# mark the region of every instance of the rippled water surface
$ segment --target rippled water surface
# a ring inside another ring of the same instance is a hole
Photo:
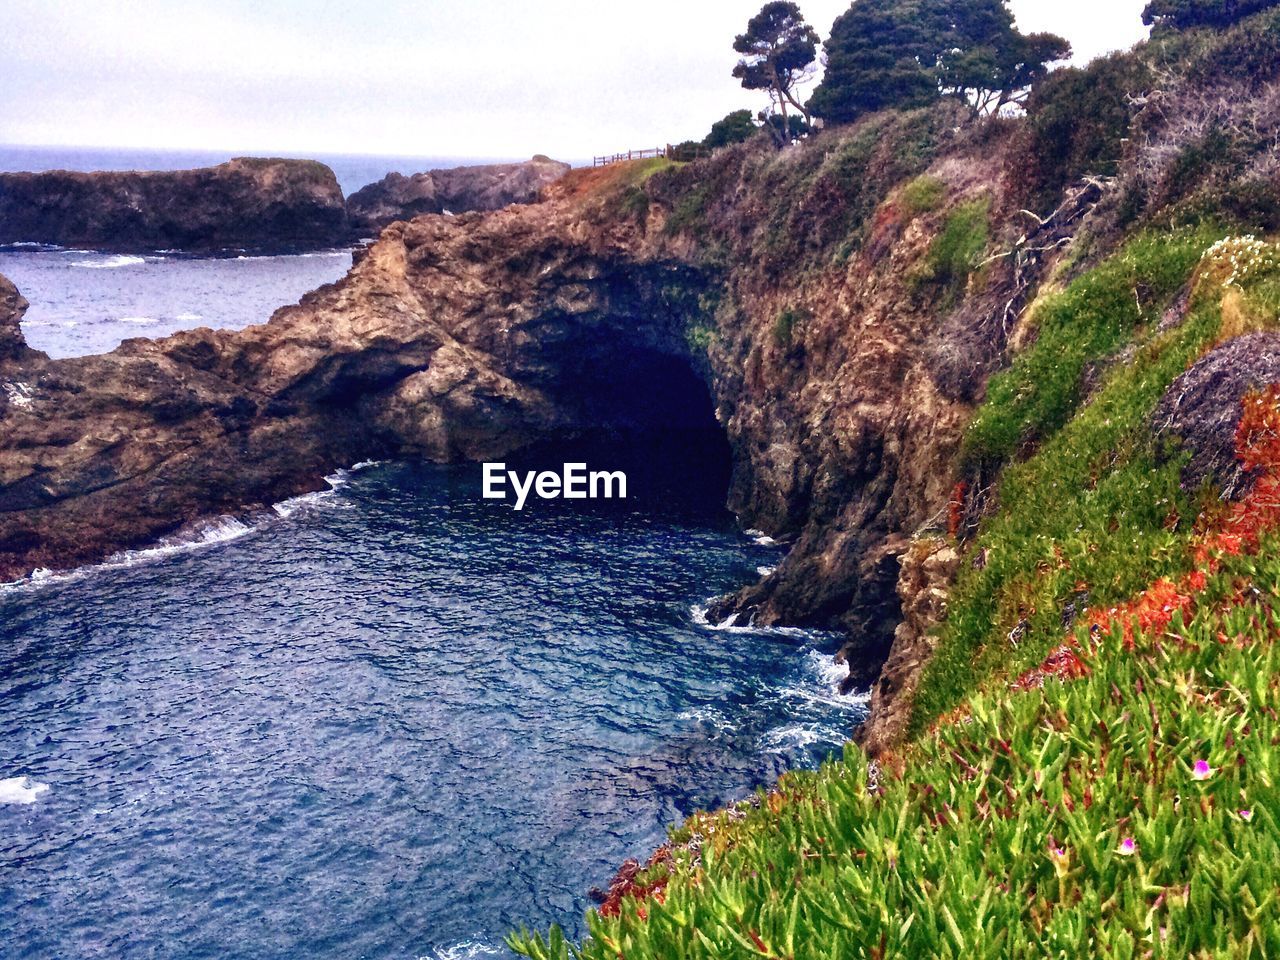
[[[352,264],[351,250],[344,249],[285,256],[232,256],[214,259],[171,253],[131,255],[20,246],[0,249],[0,274],[8,277],[31,304],[21,325],[28,344],[57,358],[105,353],[132,337],[156,338],[193,327],[237,329],[267,321],[277,307],[295,302],[306,292],[344,276]]]
[[[7,957],[412,958],[498,954],[503,934],[521,922],[579,925],[589,887],[605,883],[622,858],[645,855],[663,837],[663,827],[694,809],[736,798],[794,764],[813,764],[839,744],[860,713],[860,701],[833,695],[828,639],[814,634],[716,631],[695,621],[694,604],[749,580],[778,554],[745,538],[706,503],[538,504],[522,513],[477,498],[478,470],[381,466],[357,472],[335,490],[220,529],[224,542],[0,593],[0,955]]]

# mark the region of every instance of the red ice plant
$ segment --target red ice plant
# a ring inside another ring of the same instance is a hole
[[[1122,630],[1125,649],[1133,650],[1138,633],[1159,634],[1168,628],[1178,613],[1187,621],[1195,609],[1195,599],[1207,587],[1208,575],[1218,571],[1221,556],[1256,553],[1263,533],[1280,528],[1280,384],[1273,384],[1260,391],[1251,391],[1242,399],[1242,415],[1235,433],[1235,454],[1243,469],[1255,475],[1252,487],[1241,500],[1231,505],[1195,543],[1193,553],[1195,568],[1175,582],[1164,577],[1128,602],[1094,613],[1088,620],[1090,637],[1099,637],[1118,627]],[[1047,678],[1072,679],[1088,674],[1088,666],[1074,637],[1070,637],[1040,664],[1014,681],[1015,690],[1042,687]]]

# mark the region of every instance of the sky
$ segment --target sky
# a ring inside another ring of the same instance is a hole
[[[0,143],[229,150],[278,154],[339,153],[472,158],[520,158],[542,153],[571,160],[701,137],[713,121],[734,109],[762,106],[760,94],[742,90],[730,75],[737,58],[731,45],[763,0],[377,0],[4,0],[0,41]],[[1078,62],[1130,45],[1146,35],[1139,16],[1145,0],[1012,0],[1011,5],[1024,31],[1052,30],[1072,41]],[[850,0],[799,0],[802,11],[824,39]]]

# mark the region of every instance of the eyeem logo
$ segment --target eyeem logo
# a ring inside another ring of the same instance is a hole
[[[599,499],[626,499],[627,479],[622,471],[588,471],[585,463],[563,463],[561,474],[551,471],[537,472],[527,471],[522,478],[516,471],[506,471],[506,463],[484,463],[483,468],[483,499],[506,499],[508,482],[515,497],[515,510],[523,510],[531,491],[542,499]]]

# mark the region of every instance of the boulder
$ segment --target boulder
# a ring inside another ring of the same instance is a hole
[[[349,236],[343,195],[332,169],[310,160],[239,158],[214,167],[179,171],[84,172],[58,171],[0,174],[0,243],[35,242],[121,252],[176,249],[198,252],[241,250],[269,253],[324,248],[346,243]]]
[[[1163,397],[1153,416],[1153,427],[1157,435],[1172,440],[1191,454],[1183,473],[1183,486],[1190,491],[1208,481],[1217,486],[1225,497],[1234,498],[1247,491],[1250,479],[1240,466],[1235,453],[1235,435],[1242,413],[1241,401],[1248,392],[1280,381],[1280,333],[1262,332],[1235,338],[1208,353],[1177,379]]]

